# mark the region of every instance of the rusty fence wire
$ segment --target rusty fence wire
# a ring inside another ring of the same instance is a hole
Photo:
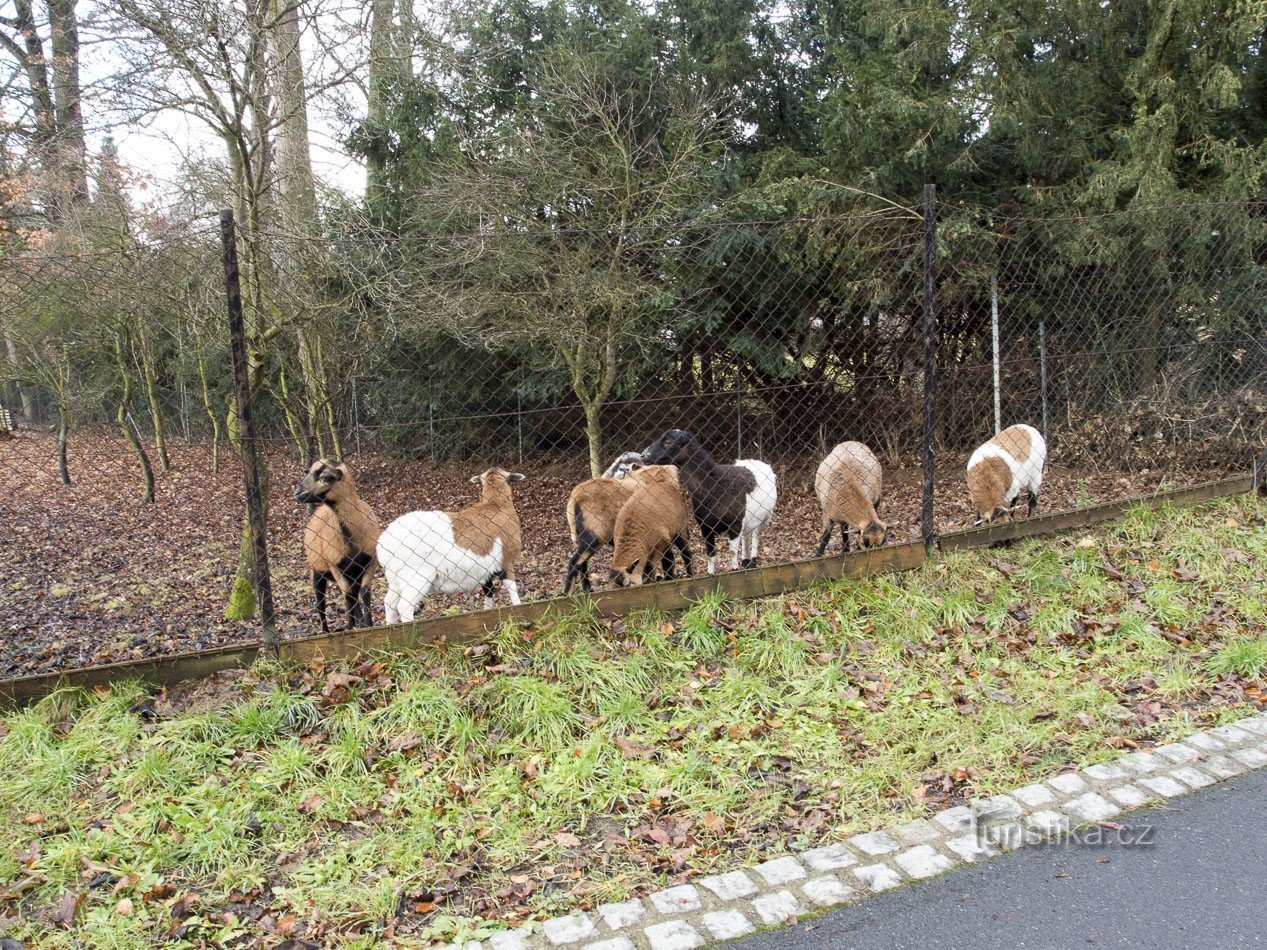
[[[362,220],[333,221],[321,236],[204,218],[154,220],[127,229],[88,224],[10,248],[0,278],[0,404],[13,426],[1,433],[0,676],[259,640],[263,610],[280,637],[482,607],[682,574],[775,563],[937,534],[983,521],[1059,511],[1246,471],[1267,437],[1267,207],[1230,200],[1100,214],[1002,215],[918,202],[798,219],[687,218],[615,232],[544,222],[487,225],[475,233],[386,233]],[[242,350],[235,377],[225,265],[226,235],[237,261]],[[266,547],[271,589],[256,568]]]

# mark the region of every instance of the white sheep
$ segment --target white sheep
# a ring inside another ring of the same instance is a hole
[[[1028,516],[1035,515],[1047,453],[1047,446],[1041,433],[1032,426],[1021,424],[1004,429],[974,451],[967,465],[967,481],[972,503],[978,514],[977,524],[991,523],[1004,516],[1015,517],[1015,503],[1022,491],[1028,494]]]
[[[471,482],[482,487],[481,501],[460,511],[418,511],[405,514],[393,521],[379,538],[377,554],[387,580],[386,615],[388,624],[412,620],[422,599],[435,593],[457,593],[483,588],[485,608],[493,607],[492,593],[495,581],[500,580],[512,604],[520,603],[514,568],[523,549],[520,524],[509,484],[523,480],[526,476],[496,468],[472,477]]]

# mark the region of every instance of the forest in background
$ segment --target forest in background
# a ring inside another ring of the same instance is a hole
[[[778,432],[783,453],[820,440],[825,417],[888,449],[907,443],[919,426],[922,186],[938,186],[940,359],[945,371],[940,439],[966,443],[987,431],[991,309],[1001,300],[1017,410],[1036,418],[1039,332],[1065,370],[1062,417],[1113,413],[1164,388],[1185,405],[1253,384],[1264,375],[1267,129],[1266,3],[1209,0],[1098,2],[753,2],[446,2],[423,8],[398,0],[343,6],[318,0],[9,0],[0,16],[0,58],[7,64],[1,154],[0,400],[24,422],[56,427],[64,443],[80,425],[113,425],[138,459],[147,500],[176,426],[236,446],[216,209],[231,207],[237,219],[253,391],[265,435],[303,458],[353,450],[353,438],[405,456],[493,459],[509,447],[589,453],[591,465],[667,423],[702,425],[739,399],[755,432]],[[146,198],[147,170],[121,163],[108,132],[170,112],[183,113],[221,146],[190,158],[158,198]],[[341,147],[367,167],[364,194],[332,189],[314,175],[309,112],[318,101],[343,103]],[[771,454],[740,426],[734,448]]]

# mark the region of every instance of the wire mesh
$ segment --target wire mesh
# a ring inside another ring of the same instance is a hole
[[[888,205],[878,212],[807,219],[674,221],[620,232],[491,222],[473,233],[391,235],[352,221],[321,237],[238,229],[250,395],[259,439],[271,569],[280,636],[471,609],[669,576],[775,563],[921,536],[925,266],[921,212]],[[7,634],[0,672],[9,675],[258,639],[218,234],[211,220],[151,222],[146,233],[92,233],[13,250],[3,267],[1,403],[16,429],[0,446],[6,515],[0,522],[0,626]],[[958,218],[936,238],[936,396],[929,419],[936,456],[933,526],[937,533],[1004,517],[1062,510],[1247,470],[1267,437],[1267,281],[1264,206],[1230,201],[1087,215]]]

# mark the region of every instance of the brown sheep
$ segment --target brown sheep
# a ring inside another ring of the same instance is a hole
[[[620,511],[615,527],[612,578],[617,586],[640,586],[657,563],[672,563],[672,549],[675,545],[682,553],[687,575],[691,574],[691,555],[686,541],[691,520],[691,509],[681,488],[676,466],[653,466],[641,470],[643,479]]]
[[[372,578],[377,566],[376,550],[381,528],[374,510],[357,495],[355,482],[346,464],[337,458],[327,457],[314,462],[295,489],[294,496],[300,502],[316,506],[304,528],[303,541],[306,560],[310,569],[319,623],[323,633],[329,630],[326,603],[329,583],[332,579],[343,593],[348,612],[348,628],[371,626],[372,622],[371,597]]]
[[[882,491],[882,467],[870,449],[863,442],[849,441],[838,444],[820,464],[815,477],[815,491],[821,505],[823,530],[816,555],[823,556],[834,528],[840,525],[842,551],[849,552],[849,532],[859,533],[861,548],[877,547],[885,543],[887,527],[878,517],[876,510]]]
[[[598,552],[613,542],[616,522],[620,511],[646,476],[639,452],[627,452],[620,455],[600,478],[590,479],[575,486],[569,496],[565,512],[575,550],[569,560],[563,590],[565,596],[570,595],[578,577],[585,592],[592,590],[589,574],[589,561]],[[669,550],[661,567],[667,576],[673,576],[673,553]]]

